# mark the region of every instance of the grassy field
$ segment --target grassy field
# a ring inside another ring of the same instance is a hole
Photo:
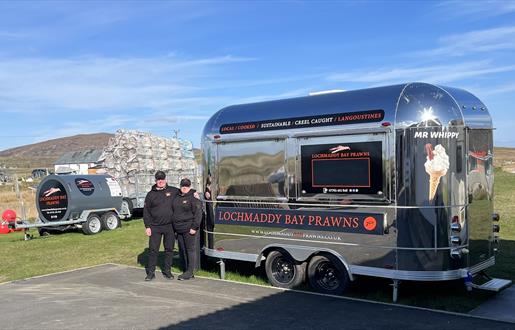
[[[503,169],[505,171],[511,173],[515,173],[515,148],[511,148],[495,147],[494,150],[494,167],[498,167]]]
[[[90,236],[85,235],[80,231],[76,231],[43,237],[39,237],[36,231],[30,231],[36,237],[29,241],[24,241],[24,236],[22,232],[0,235],[0,250],[5,257],[0,264],[0,282],[24,278],[105,263],[117,263],[135,266],[145,266],[147,258],[147,248],[148,240],[145,235],[142,219],[123,222],[122,228],[108,232],[104,231],[96,235]],[[227,279],[235,280],[259,284],[266,284],[266,280],[262,277],[253,275],[250,268],[240,272],[236,269],[242,268],[238,262],[228,267]],[[200,270],[197,275],[211,277],[218,277],[214,262],[208,265],[211,271]],[[179,262],[177,255],[174,261],[174,272],[181,272],[177,266]],[[161,252],[160,259],[163,257]]]
[[[141,219],[124,222],[121,229],[92,236],[87,236],[78,231],[49,237],[37,237],[37,230],[30,231],[36,236],[32,241],[24,241],[22,233],[0,235],[0,250],[3,256],[0,265],[0,282],[24,278],[82,267],[111,262],[136,266],[143,266],[146,262],[146,250],[147,242]],[[466,313],[493,295],[480,291],[466,292],[462,281],[450,281],[448,282],[402,282],[400,289],[399,303],[409,305],[440,309]],[[515,210],[515,175],[497,169],[495,179],[495,209],[501,214],[501,252],[497,257],[497,264],[487,272],[493,276],[515,280],[515,224],[513,214]],[[357,279],[347,296],[386,302],[391,302],[391,293],[390,280],[362,277]],[[268,285],[263,268],[255,269],[251,263],[227,262],[227,279],[258,284]],[[212,259],[198,275],[210,277],[218,277],[218,267]],[[175,267],[174,272],[180,272]]]

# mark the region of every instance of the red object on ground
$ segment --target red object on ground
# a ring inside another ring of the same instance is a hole
[[[16,218],[16,213],[14,210],[8,209],[2,213],[2,220],[9,222],[15,222]]]
[[[11,232],[11,231],[8,226],[8,223],[3,221],[1,221],[0,224],[0,234],[7,234]]]
[[[2,214],[2,219],[0,222],[0,234],[7,234],[14,231],[20,231],[23,229],[14,229],[13,227],[16,220],[16,213],[14,210],[8,209],[9,210],[5,210]]]

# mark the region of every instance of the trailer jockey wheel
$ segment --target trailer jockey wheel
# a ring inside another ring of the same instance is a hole
[[[304,281],[306,264],[305,263],[299,264],[288,254],[284,252],[275,250],[269,253],[266,259],[265,265],[267,277],[268,277],[269,281],[273,286],[290,289],[298,286]]]
[[[121,222],[119,217],[116,213],[112,212],[106,212],[108,213],[104,213],[101,217],[101,224],[103,229],[106,230],[113,230],[121,226]]]
[[[312,288],[318,292],[327,294],[340,295],[349,287],[349,277],[347,272],[339,259],[331,255],[319,255],[312,258],[309,263],[307,272],[309,282]]]
[[[82,229],[85,235],[93,235],[98,233],[101,232],[102,228],[101,220],[99,216],[97,214],[93,213],[88,216],[88,217],[86,221],[82,224]]]

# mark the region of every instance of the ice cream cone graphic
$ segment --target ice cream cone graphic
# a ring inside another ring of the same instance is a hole
[[[424,164],[426,172],[429,176],[429,193],[428,197],[430,201],[435,198],[438,186],[442,177],[445,176],[449,168],[449,158],[445,151],[445,149],[442,145],[438,145],[433,149],[431,144],[426,144],[426,149],[427,155],[425,164]]]

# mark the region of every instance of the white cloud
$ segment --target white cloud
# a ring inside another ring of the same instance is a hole
[[[324,74],[307,74],[305,75],[293,75],[283,76],[275,78],[252,79],[234,80],[224,80],[220,85],[210,86],[210,89],[216,89],[237,88],[246,87],[263,86],[267,86],[281,84],[303,81],[318,79],[324,78]]]
[[[136,119],[132,116],[115,115],[113,116],[108,116],[92,119],[85,119],[74,121],[68,121],[60,123],[51,127],[35,130],[31,136],[33,137],[33,143],[46,140],[69,136],[80,134],[89,134],[95,132],[112,131],[135,121]]]
[[[507,93],[511,93],[515,92],[515,83],[507,83],[505,84],[496,86],[492,86],[489,88],[485,90],[478,90],[478,95],[479,93],[483,96],[488,96]]]
[[[172,29],[180,27],[184,24],[200,21],[207,17],[217,15],[221,9],[215,6],[200,6],[186,2],[170,1],[156,2],[148,1],[143,4],[128,5],[117,2],[105,1],[97,4],[87,2],[57,1],[34,1],[26,2],[22,1],[12,5],[4,6],[0,2],[0,28],[15,29],[16,32],[7,31],[0,34],[0,40],[29,39],[31,43],[40,44],[50,44],[53,48],[56,43],[69,41],[82,42],[81,37],[101,34],[109,29],[120,27],[125,30],[124,24],[130,23],[139,24],[146,21],[155,22],[161,19],[166,21],[168,28]]]
[[[155,115],[153,115],[152,118],[145,121],[147,123],[156,123],[161,125],[165,123],[175,123],[189,121],[205,121],[210,118],[208,117],[210,116],[196,115],[168,115],[170,116],[163,115],[159,115],[157,119]]]
[[[439,17],[446,17],[449,19],[483,19],[507,14],[515,12],[515,2],[508,0],[490,0],[472,1],[468,0],[466,1],[447,1],[436,3],[436,6],[439,12]]]
[[[441,46],[437,48],[413,52],[407,55],[418,57],[422,56],[427,57],[433,57],[462,56],[472,54],[515,49],[515,26],[507,26],[481,30],[470,31],[465,33],[448,35],[439,39],[438,42]]]
[[[373,84],[386,84],[406,82],[421,81],[432,83],[447,83],[461,80],[467,78],[483,76],[503,72],[508,72],[515,71],[515,65],[503,66],[494,66],[488,61],[478,61],[476,62],[467,62],[455,64],[451,64],[427,66],[417,66],[398,68],[385,68],[357,71],[342,73],[335,73],[327,76],[327,80],[342,82],[359,82]]]
[[[153,109],[176,106],[209,104],[209,100],[217,99],[198,95],[199,90],[209,89],[209,81],[222,66],[230,64],[251,61],[255,59],[228,55],[219,57],[188,60],[171,57],[143,58],[130,58],[122,59],[116,58],[86,57],[71,59],[55,59],[33,58],[18,59],[8,58],[0,59],[0,108],[10,111],[38,112],[44,109],[55,112],[79,110],[98,111],[122,111],[128,109],[148,108]]]
[[[270,77],[264,75],[257,80],[245,79],[235,74],[241,66],[258,59],[230,55],[196,59],[186,59],[173,53],[168,56],[140,58],[113,58],[90,56],[71,58],[24,58],[0,57],[0,106],[3,116],[3,123],[9,127],[17,127],[23,119],[30,129],[25,140],[29,143],[78,134],[97,132],[113,132],[119,128],[134,129],[156,133],[169,134],[175,128],[180,128],[184,137],[196,141],[206,120],[214,113],[225,105],[252,102],[305,95],[313,89],[297,89],[275,94],[257,93],[254,86],[267,86],[278,83],[280,89],[285,90],[280,84],[312,79],[312,76]],[[13,143],[21,144],[21,142],[3,140],[0,144],[0,149],[11,147]]]
[[[286,98],[290,98],[304,96],[308,96],[309,92],[314,89],[308,88],[301,88],[297,89],[288,91],[282,93],[274,94],[259,95],[255,96],[236,99],[230,104],[240,104],[260,102],[264,101],[282,99]]]
[[[14,39],[21,39],[26,38],[30,36],[28,33],[20,32],[2,31],[0,31],[0,40],[3,39],[9,40]]]

